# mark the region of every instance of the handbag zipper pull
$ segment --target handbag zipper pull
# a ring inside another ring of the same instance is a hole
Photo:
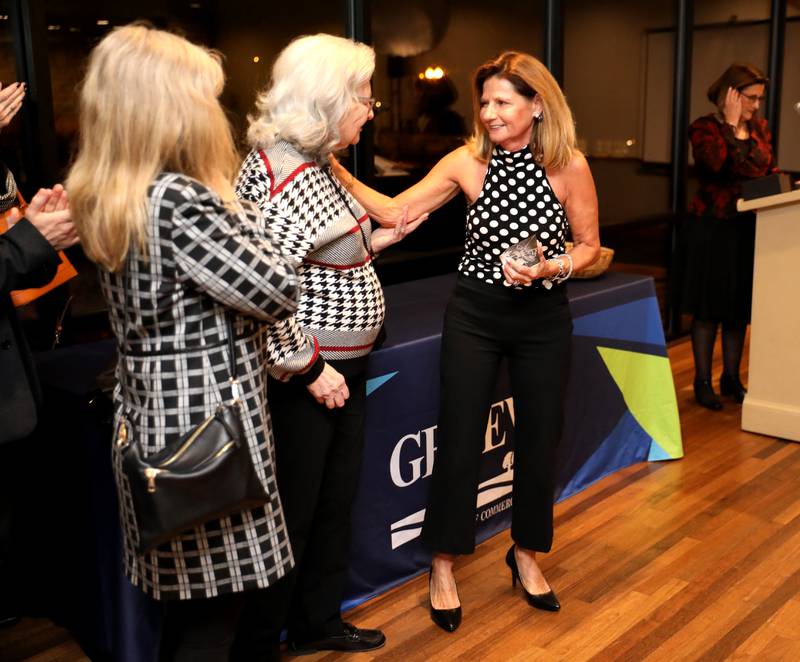
[[[241,401],[241,389],[239,381],[236,377],[230,377],[229,382],[231,387],[233,399],[232,402],[238,405]]]
[[[144,470],[145,476],[147,480],[147,493],[155,493],[156,489],[156,477],[162,471],[159,469],[149,467]]]
[[[127,426],[123,420],[120,425],[116,444],[117,448],[123,448],[127,443]]]

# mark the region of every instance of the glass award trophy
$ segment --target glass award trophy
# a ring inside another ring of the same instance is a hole
[[[502,253],[500,257],[501,262],[505,262],[508,258],[527,267],[532,267],[540,262],[539,255],[537,249],[539,243],[536,235],[532,235],[511,246]],[[543,279],[541,284],[544,288],[549,290],[552,286],[551,280]]]
[[[522,264],[527,267],[531,267],[535,265],[539,262],[539,256],[537,251],[538,241],[536,235],[533,235],[514,244],[504,251],[500,256],[501,262],[505,262],[508,258]]]

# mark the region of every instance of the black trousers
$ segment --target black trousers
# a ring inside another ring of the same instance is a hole
[[[288,612],[286,626],[290,638],[302,641],[342,633],[340,609],[347,575],[351,512],[359,481],[363,445],[366,396],[366,357],[349,361],[330,361],[345,377],[351,394],[344,407],[330,410],[315,401],[304,385],[270,380],[268,395],[275,437],[277,479],[289,535],[297,567],[277,587],[284,593]]]
[[[279,609],[281,596],[278,590],[285,578],[274,586],[264,589],[229,594],[205,599],[164,601],[163,606],[164,613],[159,662],[280,662],[279,642],[265,636],[263,618],[269,619]]]
[[[422,535],[424,544],[438,553],[463,554],[474,552],[476,499],[480,462],[491,401],[501,360],[507,357],[515,415],[515,436],[513,502],[511,536],[523,548],[545,552],[552,546],[555,452],[562,431],[564,399],[569,370],[572,322],[564,286],[557,286],[548,291],[540,287],[517,289],[493,286],[460,276],[445,315],[441,359],[441,398],[436,455]]]

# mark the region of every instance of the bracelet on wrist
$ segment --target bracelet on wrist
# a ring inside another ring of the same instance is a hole
[[[561,267],[558,275],[554,278],[554,282],[559,283],[564,282],[572,276],[574,264],[572,257],[569,253],[564,253],[556,257]],[[562,260],[559,258],[563,258],[567,261],[567,265],[566,273],[564,273]]]
[[[572,257],[569,253],[566,253],[555,256],[552,260],[558,265],[558,270],[555,274],[543,279],[543,286],[547,289],[551,289],[553,284],[559,284],[567,280],[572,276],[574,263]],[[567,265],[566,270],[562,258],[566,261]]]

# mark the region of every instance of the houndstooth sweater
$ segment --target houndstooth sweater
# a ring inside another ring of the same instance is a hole
[[[370,351],[384,320],[384,298],[368,249],[371,233],[369,218],[363,209],[324,168],[285,141],[278,141],[267,149],[250,151],[239,173],[236,190],[239,198],[253,201],[264,211],[272,236],[280,245],[283,253],[296,269],[301,283],[299,306],[295,316],[270,326],[268,341],[272,363],[270,373],[281,380],[304,369],[317,374],[321,369],[319,354],[326,359],[349,359],[366,356]],[[297,346],[297,325],[307,334],[305,346]]]

